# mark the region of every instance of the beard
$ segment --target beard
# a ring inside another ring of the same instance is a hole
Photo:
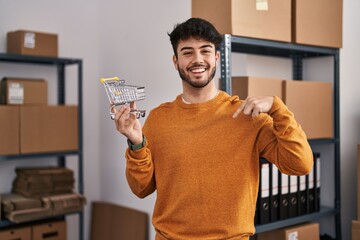
[[[207,79],[200,81],[192,81],[189,75],[182,69],[181,70],[178,64],[178,69],[179,75],[182,80],[190,85],[195,88],[202,88],[206,86],[211,82],[214,77],[216,73],[216,67],[213,67],[210,71],[209,79],[208,77]]]

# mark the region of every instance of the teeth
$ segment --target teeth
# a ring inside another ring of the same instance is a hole
[[[205,70],[205,68],[198,68],[200,69],[195,69],[191,70],[191,72],[200,73],[200,72],[204,72]]]

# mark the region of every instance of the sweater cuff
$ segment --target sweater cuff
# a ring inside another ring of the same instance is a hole
[[[131,155],[131,158],[142,160],[142,159],[146,158],[147,154],[147,144],[145,144],[145,146],[140,149],[136,150],[131,150],[128,146],[127,152],[130,157]]]

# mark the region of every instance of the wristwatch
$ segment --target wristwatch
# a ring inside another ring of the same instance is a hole
[[[146,145],[146,138],[143,134],[143,141],[139,144],[133,144],[128,138],[127,141],[128,145],[130,149],[131,150],[133,151],[138,150],[142,148]]]

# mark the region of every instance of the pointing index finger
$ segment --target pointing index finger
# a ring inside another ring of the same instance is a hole
[[[238,117],[239,114],[243,111],[245,104],[245,102],[243,102],[238,109],[234,112],[233,117],[234,118]]]

